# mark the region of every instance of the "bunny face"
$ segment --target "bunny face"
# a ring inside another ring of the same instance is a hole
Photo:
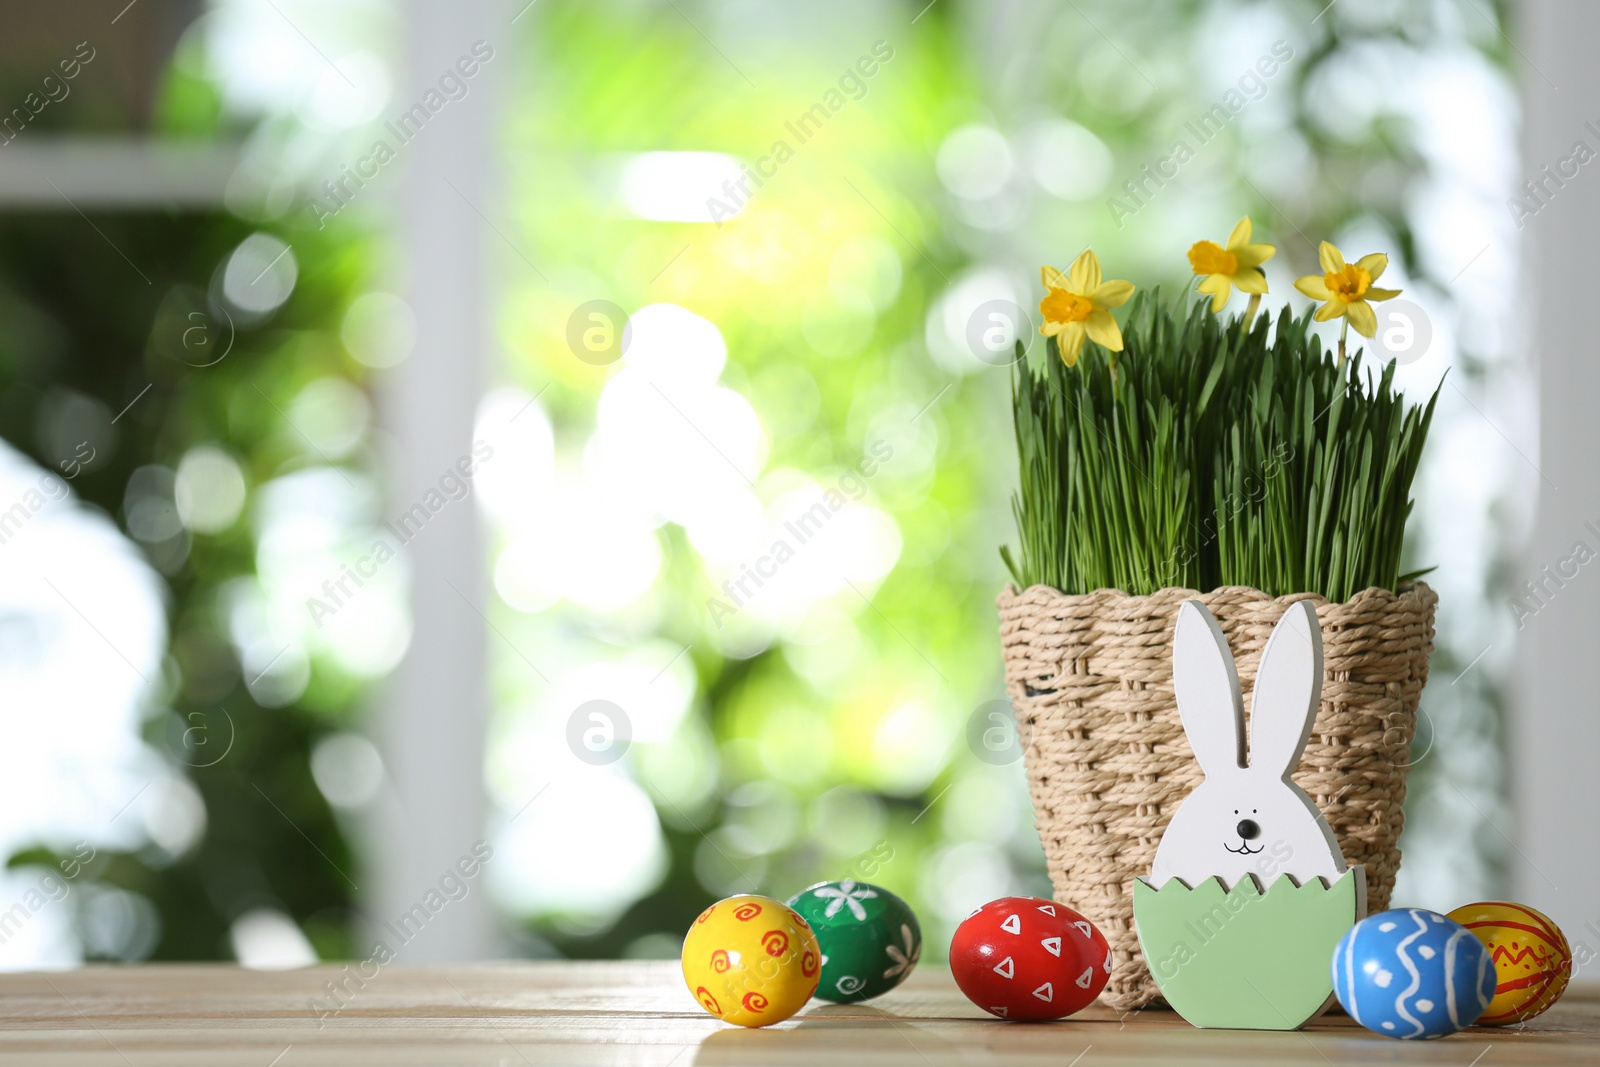
[[[1152,871],[1151,881],[1158,887],[1171,877],[1178,877],[1191,887],[1214,875],[1229,889],[1242,877],[1253,876],[1264,887],[1286,872],[1301,884],[1309,877],[1337,878],[1345,869],[1335,840],[1310,799],[1298,787],[1269,777],[1264,786],[1247,772],[1208,778],[1180,805],[1163,837]]]
[[[1249,758],[1247,762],[1243,706],[1236,669],[1220,627],[1200,602],[1190,601],[1181,606],[1174,638],[1173,669],[1178,708],[1186,735],[1206,777],[1174,815],[1158,847],[1150,879],[1157,888],[1175,876],[1191,887],[1216,875],[1228,889],[1248,874],[1265,884],[1286,873],[1300,883],[1316,876],[1333,881],[1348,870],[1334,835],[1310,797],[1290,780],[1312,728],[1320,696],[1322,665],[1320,633],[1311,604],[1302,601],[1291,606],[1275,628],[1263,652],[1252,699]]]

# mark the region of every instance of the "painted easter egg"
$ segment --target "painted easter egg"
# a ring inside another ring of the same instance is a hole
[[[1473,1024],[1487,1008],[1496,990],[1496,971],[1488,949],[1464,926],[1439,913],[1420,909],[1395,909],[1372,915],[1354,925],[1339,941],[1332,960],[1332,980],[1339,1002],[1353,1019],[1377,1034],[1402,1039],[1428,1039],[1446,1036]]]
[[[880,886],[847,880],[818,883],[798,893],[788,904],[806,920],[815,933],[822,953],[822,975],[815,996],[838,1003],[851,1003],[882,995],[897,986],[911,973],[921,954],[921,928],[913,911],[902,899]]]
[[[1487,1026],[1503,1026],[1528,1020],[1546,1011],[1564,992],[1572,973],[1572,952],[1561,930],[1544,914],[1517,903],[1492,901],[1470,904],[1451,911],[1448,917],[1468,928],[1489,950],[1498,979],[1493,1000],[1476,1024]]]
[[[817,939],[805,919],[778,900],[758,895],[739,895],[717,902],[703,911],[692,924],[684,940],[681,957],[686,986],[704,1010],[728,1022],[755,1028],[783,1021],[801,1009],[816,990],[821,971],[821,954]]]
[[[957,928],[950,947],[950,964],[957,986],[975,1005],[1000,1018],[1027,1021],[1058,1019],[1084,1009],[1102,992],[1112,967],[1109,945],[1102,933],[1081,914],[1055,901],[1033,897],[1006,897],[991,902],[973,912]]]

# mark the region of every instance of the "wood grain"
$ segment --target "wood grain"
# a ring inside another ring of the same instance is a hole
[[[730,1027],[702,1013],[683,986],[675,962],[489,964],[451,967],[389,967],[364,980],[353,971],[327,966],[289,972],[251,972],[220,965],[153,965],[0,976],[0,1063],[7,1065],[82,1065],[86,1067],[303,1067],[316,1064],[427,1065],[756,1065],[911,1067],[978,1064],[1096,1067],[1104,1064],[1199,1065],[1230,1063],[1337,1065],[1396,1061],[1469,1067],[1600,1063],[1600,986],[1575,986],[1552,1010],[1525,1029],[1473,1029],[1434,1043],[1404,1043],[1370,1035],[1342,1016],[1326,1017],[1300,1034],[1195,1030],[1169,1011],[1148,1009],[1123,1016],[1099,1005],[1067,1021],[1045,1024],[1006,1023],[988,1018],[960,996],[943,965],[928,964],[898,990],[867,1005],[837,1006],[817,1002],[786,1024],[753,1032]],[[343,1009],[332,1010],[328,982],[344,983]]]

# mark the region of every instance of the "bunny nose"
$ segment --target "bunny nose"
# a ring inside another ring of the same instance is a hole
[[[1245,840],[1252,840],[1259,836],[1260,832],[1260,828],[1254,820],[1248,819],[1243,819],[1237,825],[1236,830],[1239,836]]]

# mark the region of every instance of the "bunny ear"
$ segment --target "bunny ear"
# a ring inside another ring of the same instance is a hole
[[[1252,697],[1250,724],[1250,765],[1286,778],[1296,768],[1313,727],[1319,703],[1323,672],[1322,644],[1313,604],[1301,600],[1290,606],[1273,630],[1262,653]]]
[[[1186,736],[1207,777],[1245,766],[1243,707],[1239,679],[1225,637],[1213,616],[1200,602],[1191,600],[1181,604],[1175,629],[1173,652],[1173,679],[1178,708]]]

